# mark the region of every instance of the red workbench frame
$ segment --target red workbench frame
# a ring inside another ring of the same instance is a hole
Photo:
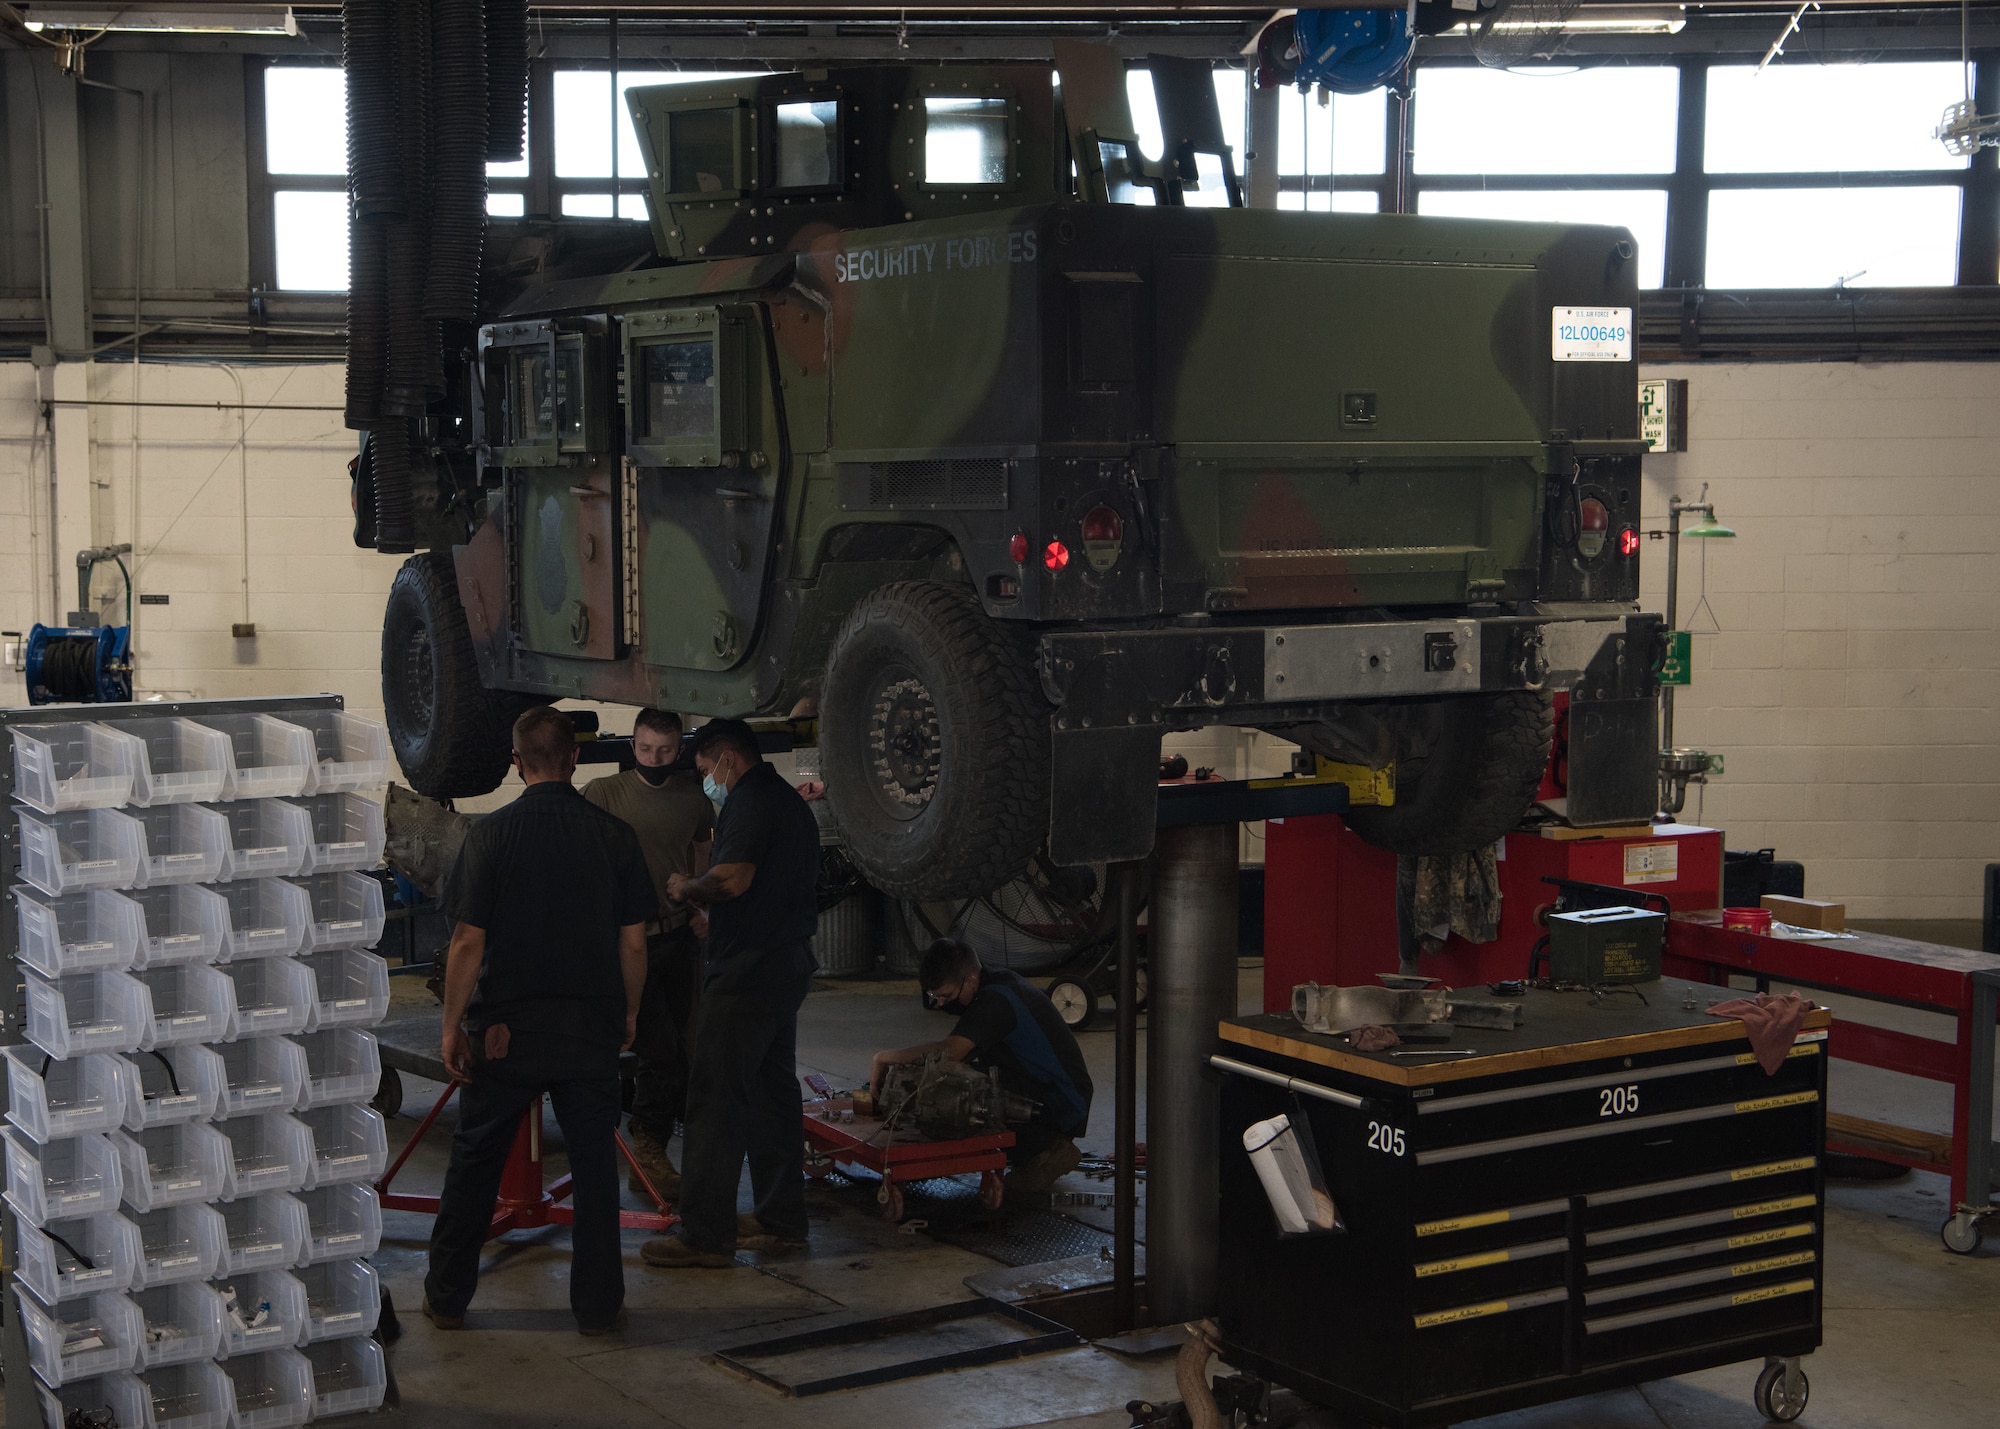
[[[990,1208],[998,1207],[1007,1150],[1015,1144],[1015,1133],[1004,1131],[947,1141],[911,1139],[880,1140],[885,1126],[879,1119],[858,1116],[847,1122],[832,1119],[853,1108],[847,1098],[807,1103],[802,1111],[802,1129],[807,1146],[831,1167],[866,1169],[883,1182],[877,1198],[889,1220],[901,1220],[903,1183],[971,1173],[980,1173],[982,1200]],[[809,1159],[808,1174],[815,1174]]]
[[[1949,1175],[1952,1215],[1945,1228],[1946,1245],[1967,1252],[1977,1243],[1979,1221],[1995,1210],[1991,1197],[1995,1012],[2000,1006],[2000,956],[1876,934],[1825,940],[1793,939],[1723,928],[1718,911],[1675,914],[1669,924],[1664,971],[1725,986],[1729,972],[1753,975],[1761,991],[1773,981],[1944,1013],[1957,1020],[1952,1043],[1836,1018],[1831,1027],[1828,1055],[1951,1085],[1954,1093],[1950,1137],[1829,1113],[1827,1148]]]

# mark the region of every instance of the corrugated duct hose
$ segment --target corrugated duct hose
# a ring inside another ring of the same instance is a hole
[[[370,432],[377,550],[407,553],[415,544],[413,467],[422,444],[417,424],[446,392],[445,364],[469,353],[476,325],[485,209],[485,163],[521,157],[527,78],[527,5],[496,0],[349,0],[343,7],[350,174],[350,278],[346,425]]]

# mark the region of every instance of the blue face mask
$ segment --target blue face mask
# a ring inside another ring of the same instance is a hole
[[[710,801],[719,807],[723,804],[728,795],[728,789],[718,783],[712,775],[705,775],[703,781],[703,789]]]

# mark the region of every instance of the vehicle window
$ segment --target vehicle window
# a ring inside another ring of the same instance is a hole
[[[581,450],[585,445],[583,401],[584,388],[582,338],[570,337],[561,340],[558,347],[555,376],[555,433],[561,450]]]
[[[841,179],[837,99],[784,102],[776,105],[776,183],[778,188],[839,188]]]
[[[539,348],[517,350],[511,359],[510,396],[511,417],[509,442],[531,442],[553,436],[555,431],[554,393],[547,350]]]
[[[644,436],[654,441],[712,438],[716,432],[716,393],[714,345],[711,339],[648,344],[638,349],[642,368]]]
[[[1000,98],[926,97],[925,182],[936,185],[1002,185],[1009,180],[1009,101]]]
[[[737,189],[734,123],[735,108],[673,112],[668,119],[670,192],[683,194],[720,192]]]
[[[1138,160],[1132,150],[1136,147],[1120,142],[1099,141],[1099,149],[1110,202],[1147,206],[1157,203],[1153,187],[1135,182]]]

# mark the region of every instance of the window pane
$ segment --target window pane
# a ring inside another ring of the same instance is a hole
[[[1432,191],[1419,192],[1418,212],[1424,215],[1624,226],[1633,233],[1638,249],[1639,286],[1657,289],[1662,283],[1668,195],[1663,191]]]
[[[555,173],[561,177],[609,177],[612,173],[610,82],[608,71],[557,70],[553,76],[553,102]]]
[[[1150,71],[1133,68],[1127,70],[1128,103],[1139,140],[1140,151],[1146,158],[1158,161],[1164,151],[1163,129],[1159,116],[1156,97]]]
[[[524,195],[519,193],[492,192],[487,195],[486,207],[488,215],[498,217],[522,217],[525,212]]]
[[[1228,201],[1222,158],[1201,151],[1194,155],[1199,180],[1197,185],[1183,187],[1183,203],[1190,207],[1227,207]]]
[[[1326,108],[1287,85],[1279,90],[1279,174],[1381,174],[1385,167],[1386,91],[1378,90],[1359,95],[1336,95]]]
[[[617,216],[623,219],[642,221],[650,221],[650,214],[646,195],[623,193],[618,196],[617,205]]]
[[[554,436],[556,423],[555,411],[556,395],[551,379],[551,366],[546,349],[538,347],[518,350],[511,360],[509,440],[515,442],[533,441]]]
[[[781,103],[775,107],[777,126],[777,186],[784,189],[837,188],[841,182],[841,162],[838,139],[838,102],[829,99]]]
[[[561,208],[563,216],[609,218],[614,216],[614,196],[607,193],[592,194],[567,194],[562,197]]]
[[[708,339],[696,341],[657,343],[641,348],[645,399],[643,411],[645,435],[655,440],[706,439],[715,435],[715,381],[713,345]]]
[[[1415,169],[1422,174],[1635,174],[1672,172],[1675,162],[1679,72],[1668,67],[1615,67],[1570,71],[1427,67],[1418,70],[1415,104]]]
[[[530,168],[524,149],[524,156],[521,160],[509,162],[487,162],[486,172],[489,177],[512,178],[525,178],[529,176]]]
[[[1311,194],[1309,211],[1347,213],[1375,213],[1379,211],[1379,195],[1373,191],[1336,191],[1330,194],[1322,192]],[[1278,196],[1278,209],[1295,211],[1308,210],[1307,195],[1298,191],[1281,191]]]
[[[1225,142],[1231,147],[1231,163],[1240,177],[1244,168],[1245,135],[1246,74],[1242,70],[1218,67],[1212,74],[1216,92]]]
[[[1153,206],[1156,202],[1155,189],[1134,182],[1138,167],[1126,143],[1099,142],[1100,160],[1106,182],[1107,195],[1109,202],[1139,206]]]
[[[1820,172],[1898,169],[1962,169],[1967,160],[1950,155],[1932,135],[1946,106],[1964,98],[1964,79],[1958,63],[1815,64],[1786,62],[1758,73],[1754,66],[1721,66],[1709,70],[1705,166],[1708,172]]]
[[[926,97],[926,183],[942,185],[1000,185],[1008,182],[1008,101],[996,98]]]
[[[1716,190],[1710,196],[1706,278],[1709,288],[1768,287],[1821,288],[1844,280],[1854,286],[1947,286],[1955,281],[1961,191],[1955,187],[1866,189]]]
[[[631,116],[628,90],[669,85],[694,85],[758,77],[759,72],[654,70],[629,71],[621,68],[619,73],[620,103],[618,121],[619,140],[618,159],[620,176],[636,178],[645,177],[646,169]]]
[[[736,149],[736,117],[739,111],[733,107],[675,112],[668,116],[668,192],[680,194],[733,191],[739,188]]]
[[[345,74],[335,67],[271,66],[265,72],[267,150],[266,165],[269,174],[346,174]]]
[[[348,286],[348,230],[346,193],[281,191],[274,194],[274,231],[278,288],[293,290],[344,291]]]

